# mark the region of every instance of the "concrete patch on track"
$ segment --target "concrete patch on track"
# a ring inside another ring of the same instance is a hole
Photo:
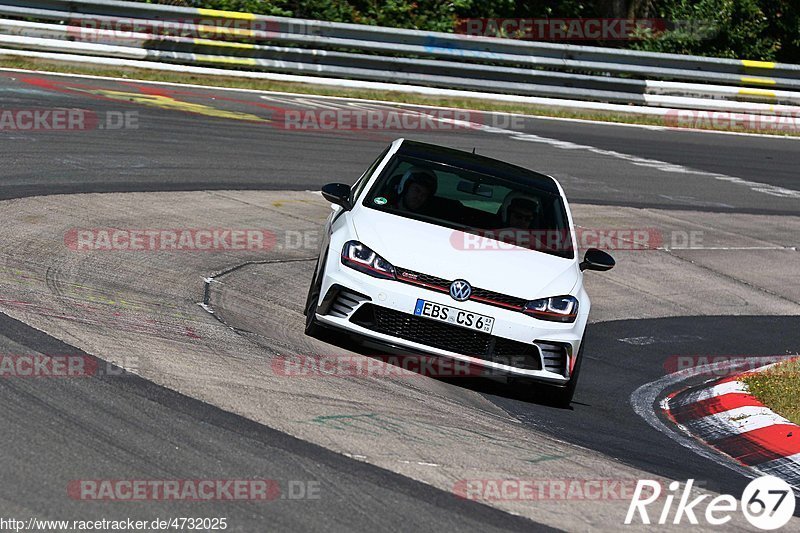
[[[276,374],[271,364],[277,355],[329,354],[338,348],[302,336],[302,306],[316,251],[306,236],[318,231],[329,207],[317,195],[299,192],[229,192],[94,194],[30,198],[0,203],[0,215],[6,223],[0,230],[4,249],[0,265],[1,311],[103,359],[115,361],[154,382],[290,434],[450,491],[464,479],[629,480],[654,477],[603,455],[526,428],[481,395],[451,383],[415,376],[392,379],[374,377],[290,378]],[[693,314],[719,314],[721,306],[698,297],[698,287],[731,295],[725,314],[800,314],[798,303],[776,298],[756,282],[747,285],[705,266],[676,257],[676,252],[631,250],[618,253],[619,269],[589,280],[596,307],[595,319],[683,315],[694,299]],[[78,228],[195,229],[202,228],[261,229],[274,235],[274,246],[248,251],[76,251],[65,237]],[[629,501],[531,501],[504,499],[489,502],[499,508],[567,529],[608,528],[621,523]],[[663,212],[574,206],[579,225],[607,226],[629,215],[645,228],[662,220]],[[757,222],[734,215],[708,216],[703,227],[719,241],[740,239],[737,229]],[[198,306],[204,291],[204,276],[250,262],[211,285],[211,304],[225,324],[214,319]],[[791,244],[791,227],[800,227],[795,217],[783,217],[790,231],[767,240],[783,254]],[[672,224],[682,228],[695,227],[698,218],[690,213],[668,213]],[[676,293],[671,279],[690,280],[692,284]]]

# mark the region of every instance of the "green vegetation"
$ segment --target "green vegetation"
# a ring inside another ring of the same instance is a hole
[[[800,360],[794,360],[777,365],[769,370],[748,376],[744,380],[753,395],[761,402],[780,415],[795,423],[800,425]]]
[[[796,2],[769,0],[672,0],[654,2],[658,7],[655,16],[676,21],[698,21],[696,25],[688,24],[688,28],[674,31],[633,44],[633,48],[653,51],[747,59],[757,59],[793,63],[800,62],[800,8]],[[701,21],[709,21],[706,32],[701,25]]]
[[[550,0],[384,0],[173,0],[145,0],[151,3],[161,3],[322,20],[450,32],[454,31],[458,20],[466,18],[506,17],[513,18],[614,18],[663,19],[668,22],[666,32],[642,31],[642,40],[597,42],[580,41],[579,44],[596,44],[608,46],[624,46],[644,50],[795,63],[800,62],[800,6],[796,0],[569,0],[557,2]]]

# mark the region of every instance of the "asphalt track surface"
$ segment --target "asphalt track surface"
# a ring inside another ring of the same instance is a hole
[[[288,98],[267,100],[253,93],[225,92],[220,95],[209,89],[164,88],[146,84],[90,81],[4,72],[0,74],[0,94],[8,108],[45,106],[88,109],[103,118],[109,112],[137,111],[139,128],[114,131],[95,129],[79,133],[50,132],[45,135],[3,133],[4,171],[0,199],[54,193],[231,189],[316,189],[331,181],[355,179],[387,143],[403,134],[398,131],[295,131],[285,128],[280,117],[270,122],[249,121],[247,116],[215,121],[199,113],[164,111],[170,104],[158,104],[157,99],[210,104],[257,119],[297,107]],[[753,137],[529,119],[513,124],[515,132],[535,134],[548,142],[509,140],[510,135],[489,134],[476,129],[440,129],[414,132],[414,138],[481,152],[548,173],[560,180],[571,202],[781,214],[796,214],[797,201],[754,192],[744,186],[676,174],[672,180],[645,180],[646,170],[611,157],[601,169],[582,149],[552,147],[557,140],[611,151],[779,187],[797,188],[797,170],[800,166],[800,140]],[[493,122],[489,116],[477,113],[473,118],[480,123],[507,126],[507,120]],[[156,103],[137,105],[136,98]],[[44,142],[49,156],[42,156]]]
[[[237,471],[263,469],[265,478],[317,479],[334,487],[338,496],[299,508],[284,500],[264,509],[245,504],[235,510],[241,531],[261,528],[324,529],[521,529],[542,526],[325,450],[145,381],[112,378],[26,383],[0,379],[4,439],[2,505],[14,514],[66,517],[91,514],[93,508],[63,500],[63,486],[90,465],[126,464],[128,477],[233,477]],[[199,89],[156,88],[142,84],[0,72],[0,100],[3,108],[82,108],[97,114],[136,112],[137,129],[94,129],[78,132],[0,132],[0,199],[70,193],[216,190],[312,190],[333,181],[352,182],[387,143],[403,132],[289,132],[276,121],[262,120],[295,103],[289,98]],[[526,119],[517,124],[516,135],[466,130],[415,131],[412,138],[467,149],[547,172],[559,178],[571,202],[715,212],[798,215],[800,200],[790,194],[766,194],[759,185],[799,191],[800,141],[783,139]],[[732,354],[774,354],[798,350],[800,339],[797,317],[684,317],[592,323],[588,331],[588,352],[576,400],[570,410],[556,409],[515,397],[495,383],[466,383],[527,425],[653,473],[675,479],[697,478],[714,490],[739,493],[748,480],[732,470],[695,455],[633,415],[628,400],[634,389],[663,375],[662,361],[674,353]],[[26,350],[47,353],[75,350],[2,314],[0,318],[0,350],[6,354]],[[651,165],[680,165],[700,172],[696,176],[677,172],[669,179],[647,179]],[[231,116],[221,117],[168,104],[175,100],[229,111]],[[643,346],[620,340],[647,336],[666,340]],[[614,356],[592,357],[593,345]],[[597,166],[597,150],[606,151],[603,166]],[[638,158],[635,164],[608,151]],[[204,516],[214,516],[214,508],[204,508]],[[163,513],[177,514],[165,504]]]
[[[452,529],[502,531],[529,528],[530,521],[466,500],[400,475],[348,458],[155,385],[118,369],[105,376],[80,379],[24,380],[0,379],[1,422],[3,429],[3,461],[0,505],[3,518],[29,519],[87,520],[102,516],[109,520],[145,520],[180,516],[229,517],[229,528],[239,531],[287,530],[306,531],[356,530],[361,531],[391,531],[424,530],[436,525]],[[291,500],[291,490],[298,496],[306,485],[279,486],[283,498],[265,502],[204,502],[201,508],[190,502],[148,502],[147,506],[109,508],[101,503],[65,499],[66,486],[73,480],[81,479],[88,470],[104,479],[254,479],[310,481],[325,498]],[[0,348],[4,353],[81,354],[78,350],[6,316],[0,314]]]

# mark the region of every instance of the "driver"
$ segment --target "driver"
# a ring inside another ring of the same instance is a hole
[[[397,189],[398,200],[397,205],[401,209],[413,212],[419,212],[428,206],[437,189],[437,178],[433,172],[419,167],[413,167],[405,173],[398,184]]]
[[[531,226],[538,212],[538,204],[530,199],[522,198],[517,198],[512,200],[507,210],[507,226],[512,228],[531,229]]]
[[[537,199],[519,192],[511,192],[505,198],[498,214],[501,228],[513,230],[502,239],[505,242],[532,249],[538,249],[542,246],[539,233],[541,221],[541,204]]]

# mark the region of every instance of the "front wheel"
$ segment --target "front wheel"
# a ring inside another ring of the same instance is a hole
[[[316,313],[316,309],[319,304],[320,295],[323,277],[323,271],[327,252],[324,259],[322,253],[318,259],[312,280],[309,289],[304,309],[305,318],[305,334],[318,339],[322,336],[324,329],[318,322],[315,317]]]
[[[582,356],[585,339],[581,341],[581,346],[578,353],[576,362],[569,381],[566,386],[561,387],[549,386],[545,386],[542,391],[544,401],[555,406],[566,408],[570,406],[576,389],[581,365],[584,356]]]
[[[324,330],[319,324],[315,317],[315,313],[312,311],[306,315],[305,326],[304,331],[306,335],[315,338],[320,338]]]
[[[549,385],[531,381],[526,379],[514,380],[516,393],[528,401],[537,401],[552,406],[566,408],[570,406],[576,389],[582,360],[583,345],[584,341],[582,341],[574,368],[570,379],[566,385],[562,386]]]

